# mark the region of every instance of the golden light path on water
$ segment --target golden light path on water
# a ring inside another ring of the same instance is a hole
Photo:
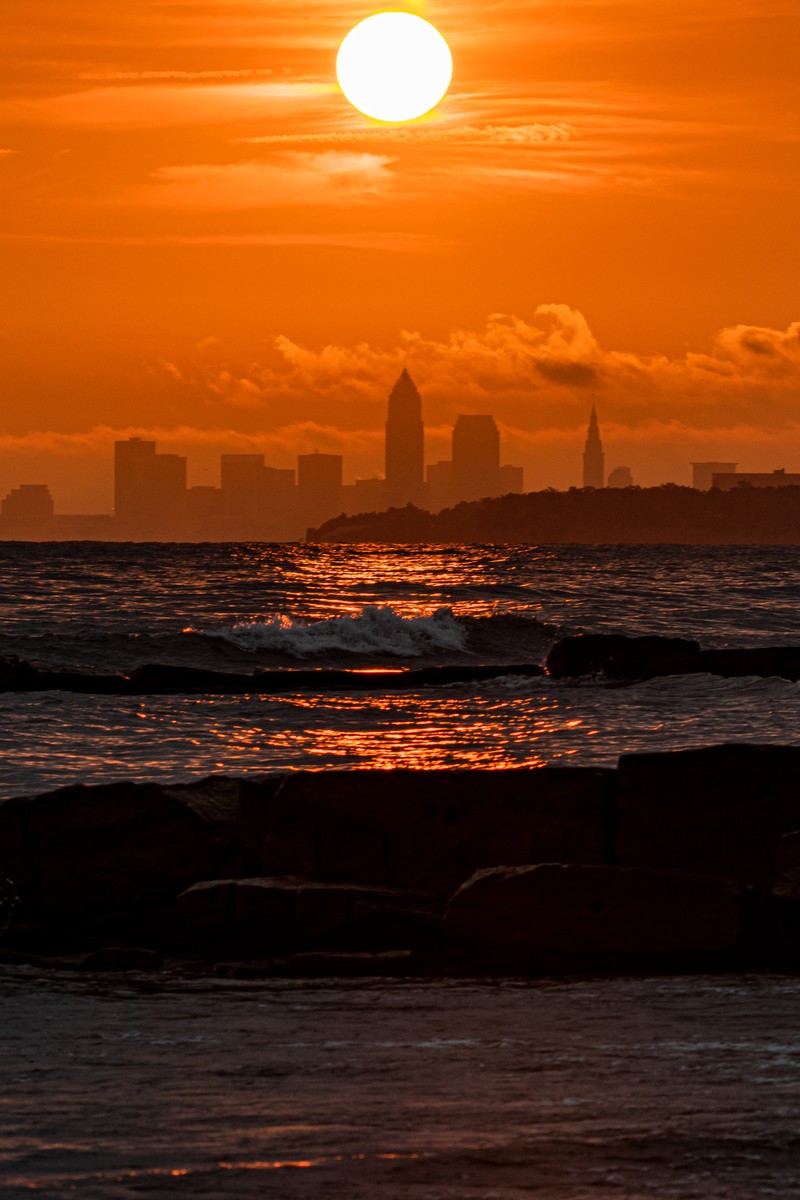
[[[299,769],[498,768],[551,765],[614,766],[622,750],[675,749],[717,741],[755,740],[792,745],[800,722],[800,685],[781,680],[726,680],[700,676],[659,679],[626,687],[610,687],[597,681],[571,685],[508,678],[475,688],[466,685],[386,693],[225,697],[171,696],[120,699],[111,710],[105,697],[68,696],[51,693],[14,698],[13,705],[0,703],[7,738],[3,794],[15,795],[59,785],[70,778],[92,783],[117,779],[183,779],[215,774],[276,773]]]

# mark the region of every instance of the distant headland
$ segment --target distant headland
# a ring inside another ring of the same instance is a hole
[[[432,543],[607,544],[800,544],[800,486],[759,487],[743,483],[730,490],[713,489],[706,491],[671,484],[650,488],[574,488],[567,491],[546,490],[461,503],[434,513],[409,505],[382,512],[336,517],[307,532],[307,540],[321,542]]]

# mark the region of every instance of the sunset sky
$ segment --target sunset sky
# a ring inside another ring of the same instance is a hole
[[[219,451],[261,451],[278,467],[313,448],[344,453],[346,480],[381,470],[386,395],[405,362],[423,394],[428,461],[448,457],[450,426],[458,412],[494,412],[503,433],[504,460],[524,464],[527,488],[578,484],[585,424],[596,403],[609,466],[628,464],[637,483],[689,482],[692,459],[733,459],[744,469],[800,468],[800,220],[798,118],[798,0],[491,0],[397,5],[428,18],[448,39],[455,63],[452,88],[435,113],[415,124],[382,127],[351,108],[335,82],[335,57],[344,34],[378,6],[343,0],[4,0],[0,76],[0,306],[0,495],[21,482],[50,482],[59,512],[109,509],[112,441],[136,432],[190,457],[190,483],[216,483]]]

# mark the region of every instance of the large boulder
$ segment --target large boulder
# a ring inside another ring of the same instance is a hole
[[[727,877],[771,891],[781,835],[800,828],[800,747],[730,744],[676,752],[623,755],[618,767],[616,861],[622,865],[676,870]]]
[[[208,951],[224,948],[249,957],[311,949],[371,950],[423,948],[440,924],[441,913],[432,897],[402,890],[296,878],[259,877],[198,882],[178,896],[178,920],[185,937],[196,949]]]
[[[413,889],[447,896],[479,867],[558,860],[589,863],[606,862],[611,825],[614,772],[596,769],[555,767],[514,770],[300,772],[286,777],[277,789],[256,780],[242,780],[242,815],[247,843],[260,850],[260,869],[265,875],[284,875]]]
[[[648,969],[666,967],[712,967],[733,957],[740,937],[740,888],[714,878],[618,867],[540,864],[521,867],[498,867],[478,872],[451,897],[444,920],[445,947],[452,960],[467,968],[536,973],[567,969]]]
[[[180,891],[196,880],[220,874],[246,873],[247,861],[239,830],[239,782],[213,777],[196,784],[177,786],[126,783],[69,787],[38,796],[5,800],[0,805],[0,867],[14,883],[21,899],[19,919],[63,923],[96,917],[113,919],[114,914],[172,904]]]
[[[547,657],[546,666],[549,674],[556,679],[601,674],[610,679],[626,680],[645,679],[663,675],[689,673],[697,670],[698,643],[690,640],[654,636],[634,637],[606,634],[584,634],[564,638],[554,644]]]

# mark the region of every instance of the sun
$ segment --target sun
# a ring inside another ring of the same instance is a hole
[[[353,106],[365,115],[385,122],[402,122],[412,120],[430,111],[445,95],[452,77],[452,58],[447,42],[435,27],[423,18],[407,12],[382,12],[364,19],[347,34],[339,48],[336,67],[338,82],[344,94]]]

